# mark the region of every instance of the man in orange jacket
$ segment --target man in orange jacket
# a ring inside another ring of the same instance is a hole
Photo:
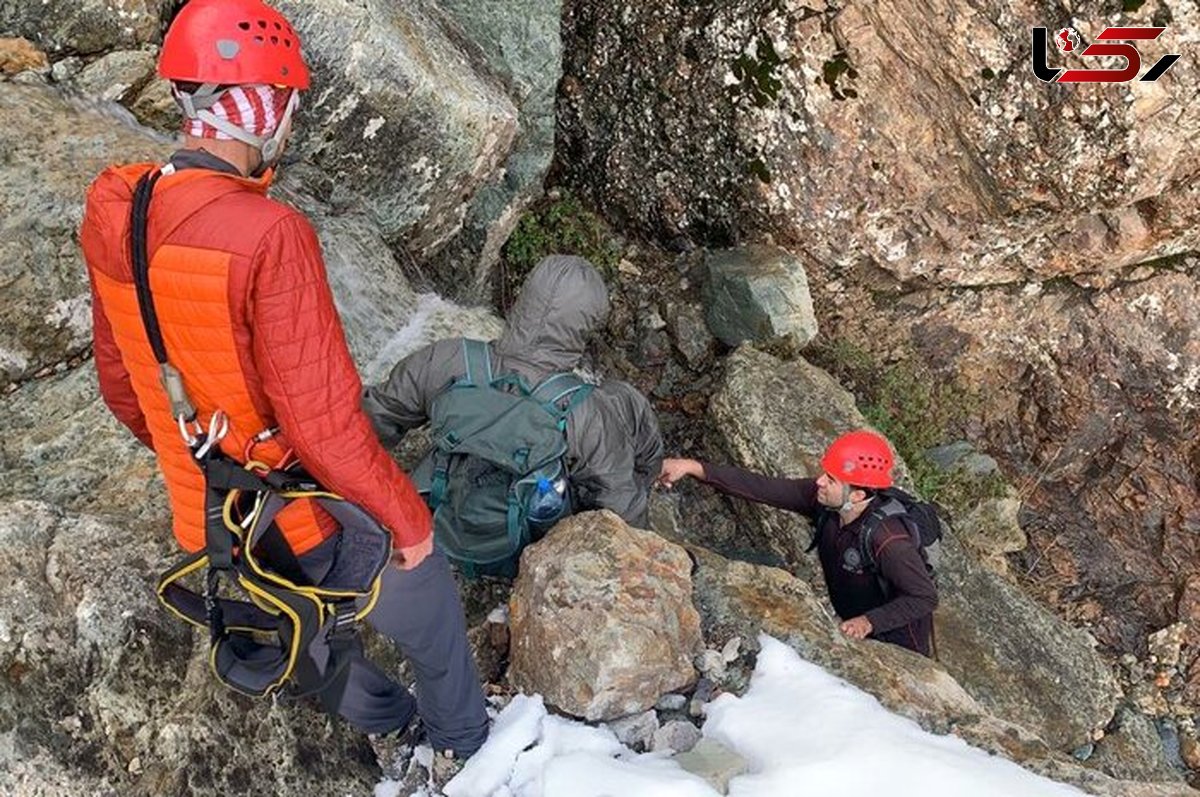
[[[300,90],[308,89],[309,75],[295,31],[279,13],[257,0],[190,0],[179,13],[166,35],[158,65],[186,116],[183,147],[172,156],[154,187],[145,233],[150,298],[170,363],[178,372],[200,420],[222,413],[230,424],[220,452],[239,462],[254,460],[274,468],[295,460],[326,489],[363,508],[393,535],[394,565],[384,572],[380,597],[367,621],[401,647],[417,674],[417,699],[356,652],[350,664],[338,713],[362,730],[375,734],[402,733],[419,715],[431,745],[460,757],[472,754],[487,736],[484,698],[466,638],[463,613],[448,565],[432,548],[430,515],[411,483],[382,448],[359,404],[361,387],[332,298],[317,237],[303,214],[266,196],[273,167],[287,141]],[[204,479],[181,435],[140,308],[130,244],[133,191],[140,178],[158,168],[154,163],[106,169],[90,188],[80,237],[92,284],[95,359],[102,395],[115,416],[157,455],[170,498],[175,537],[187,552],[205,548]],[[291,560],[315,584],[331,566],[338,544],[337,523],[308,500],[296,500],[275,518]]]

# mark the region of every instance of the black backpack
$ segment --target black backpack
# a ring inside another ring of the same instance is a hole
[[[864,517],[860,529],[858,544],[859,556],[865,570],[879,576],[871,542],[874,534],[888,517],[898,517],[908,531],[910,538],[920,553],[931,578],[936,576],[930,549],[940,541],[943,535],[940,517],[934,504],[922,500],[899,488],[893,487],[877,491]],[[831,509],[823,509],[815,520],[813,537],[807,551],[812,551],[818,546],[820,531],[829,516],[836,513]],[[887,585],[881,580],[885,593],[889,592]]]

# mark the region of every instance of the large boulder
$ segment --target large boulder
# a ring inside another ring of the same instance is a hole
[[[690,684],[695,678],[692,660],[702,643],[698,615],[692,603],[691,560],[683,549],[649,532],[631,528],[608,510],[580,514],[559,523],[542,541],[527,548],[522,556],[521,570],[510,600],[511,649],[510,680],[516,687],[543,694],[548,702],[569,713],[591,720],[613,719],[650,709],[662,695]]]
[[[745,342],[768,342],[783,337],[799,349],[816,337],[818,329],[804,268],[798,259],[783,249],[758,245],[707,253],[704,292],[708,326],[714,335],[728,345],[735,346]]]
[[[720,646],[735,638],[742,640],[752,655],[759,650],[759,634],[769,634],[795,649],[801,656],[876,697],[887,709],[911,719],[934,733],[953,733],[977,747],[1006,758],[1040,774],[1075,785],[1092,794],[1125,797],[1196,797],[1196,792],[1179,783],[1134,782],[1107,776],[1051,749],[1031,731],[1030,722],[1011,722],[990,711],[985,701],[977,701],[938,663],[894,646],[872,641],[854,641],[838,633],[817,593],[809,585],[780,569],[731,561],[698,547],[690,549],[697,562],[693,577],[696,604],[701,613],[704,634],[709,646]],[[1171,780],[1171,773],[1149,765],[1135,774],[1140,778]],[[1146,759],[1162,761],[1162,749],[1144,751]],[[1127,759],[1119,776],[1131,776]],[[1032,706],[1028,719],[1036,724]]]
[[[488,68],[482,55],[434,4],[398,5],[377,0],[356,3],[349,0],[282,0],[277,7],[293,21],[314,72],[314,84],[298,120],[299,135],[295,143],[302,158],[329,174],[334,195],[350,192],[364,198],[387,239],[423,263],[460,231],[472,197],[490,180],[510,153],[517,128],[517,110],[503,84]]]
[[[870,5],[743,0],[715,5],[677,1],[632,7],[574,0],[564,10],[565,59],[560,105],[564,177],[618,221],[670,242],[682,236],[712,246],[767,232],[820,262],[846,268],[867,261],[898,275],[956,284],[984,284],[1118,267],[1197,247],[1200,150],[1194,144],[1200,109],[1188,101],[1200,83],[1200,66],[1183,58],[1159,82],[1067,87],[1042,83],[1029,68],[1031,26],[1057,27],[1063,20],[1048,6],[1005,0],[882,1]],[[1108,25],[1169,25],[1158,41],[1138,43],[1146,69],[1164,53],[1182,51],[1200,16],[1194,3],[1178,0],[1125,5],[1089,0],[1071,6],[1071,21],[1090,42]],[[1084,62],[1050,53],[1053,66],[1084,66]]]
[[[1024,725],[1057,749],[1070,750],[1086,742],[1113,717],[1119,690],[1108,664],[1095,652],[1093,639],[1056,618],[1002,577],[980,566],[952,535],[943,541],[939,565],[940,605],[936,615],[938,653],[943,665],[973,697],[999,717]],[[849,394],[826,373],[802,360],[787,363],[744,346],[728,359],[726,376],[710,405],[711,418],[722,443],[737,464],[759,471],[772,471],[793,476],[819,475],[818,457],[838,433],[866,424]],[[807,522],[800,517],[757,506],[749,518],[766,518],[757,529],[788,562],[799,562],[810,534]]]
[[[126,117],[102,105],[92,106],[66,99],[50,88],[0,82],[0,274],[0,319],[0,389],[86,353],[91,337],[90,294],[77,237],[87,185],[111,163],[162,159],[170,150],[168,142],[129,123]]]
[[[0,573],[11,589],[0,616],[0,792],[61,797],[83,793],[135,795],[219,795],[251,791],[308,795],[367,793],[379,776],[362,735],[310,709],[249,700],[219,686],[207,667],[207,640],[158,606],[152,589],[157,573],[176,555],[166,523],[153,527],[64,513],[38,501],[0,502]]]
[[[435,270],[445,276],[438,282],[450,297],[485,299],[500,251],[525,209],[542,194],[543,181],[553,157],[555,138],[555,94],[561,74],[561,0],[439,0],[438,6],[461,26],[468,37],[482,52],[490,69],[501,78],[518,112],[519,127],[506,162],[474,196],[464,218],[462,232],[435,260]]]

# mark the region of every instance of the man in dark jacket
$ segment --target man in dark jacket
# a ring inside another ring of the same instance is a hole
[[[697,478],[725,493],[805,515],[816,524],[817,551],[832,604],[842,621],[841,632],[856,639],[870,638],[895,644],[927,656],[931,656],[932,615],[939,599],[921,552],[902,519],[896,516],[883,517],[869,539],[874,568],[863,562],[860,543],[864,520],[877,496],[874,491],[891,487],[894,457],[886,440],[871,431],[854,431],[835,440],[821,460],[824,473],[816,479],[771,478],[734,467],[683,459],[665,459],[659,482],[668,487],[686,476]]]
[[[568,415],[566,460],[575,510],[608,508],[632,525],[646,527],[649,492],[660,471],[663,447],[656,417],[646,398],[625,382],[604,381]],[[493,374],[517,373],[530,385],[536,385],[552,374],[572,371],[580,364],[589,336],[603,324],[609,311],[608,292],[598,271],[587,261],[579,257],[551,256],[540,262],[530,274],[510,312],[505,332],[489,346]],[[407,431],[428,422],[433,401],[451,383],[465,374],[463,338],[437,341],[406,357],[394,367],[385,383],[365,389],[363,405],[385,445],[395,445]]]

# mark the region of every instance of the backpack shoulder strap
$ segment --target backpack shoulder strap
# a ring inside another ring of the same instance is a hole
[[[463,385],[490,385],[493,381],[490,351],[489,345],[483,341],[464,338],[462,342],[465,371],[465,375],[459,383]]]
[[[564,372],[551,375],[538,384],[531,393],[531,397],[540,403],[554,415],[562,420],[590,394],[595,387],[585,382],[574,373]]]
[[[827,521],[832,511],[826,508],[822,507],[811,520],[813,528],[812,534],[808,545],[805,550],[805,553],[810,553],[818,548],[823,527]]]
[[[864,517],[860,528],[859,539],[859,546],[861,559],[870,570],[876,570],[877,566],[872,543],[874,534],[882,525],[887,518],[906,515],[906,509],[900,501],[890,496],[882,501],[874,502]]]

